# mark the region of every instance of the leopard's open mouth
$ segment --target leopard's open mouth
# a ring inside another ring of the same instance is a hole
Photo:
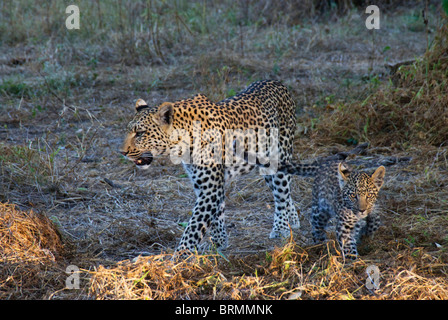
[[[150,165],[153,160],[153,158],[152,154],[145,153],[140,157],[132,161],[138,166],[146,166]]]

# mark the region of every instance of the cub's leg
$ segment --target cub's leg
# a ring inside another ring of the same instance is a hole
[[[326,229],[328,222],[332,215],[329,206],[325,200],[316,198],[315,200],[313,197],[311,216],[312,233],[314,242],[318,244],[327,240],[325,228]]]
[[[361,224],[359,223],[359,219],[356,218],[350,210],[342,210],[341,214],[338,218],[337,228],[336,232],[338,241],[344,256],[350,258],[356,258],[358,254],[357,249],[357,242],[361,229]]]
[[[361,235],[371,236],[372,235],[376,232],[381,224],[381,220],[380,216],[376,213],[371,213],[364,219],[366,219],[366,223],[365,227],[361,229]]]

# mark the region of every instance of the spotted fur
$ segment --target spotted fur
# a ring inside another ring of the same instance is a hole
[[[325,230],[330,219],[336,216],[336,233],[337,239],[345,256],[357,257],[357,245],[362,235],[372,235],[378,228],[380,224],[380,217],[374,210],[379,190],[382,186],[385,173],[385,168],[381,165],[371,176],[364,172],[356,172],[351,170],[346,163],[338,162],[329,162],[321,164],[297,164],[291,163],[281,166],[279,170],[291,174],[315,176],[312,193],[312,204],[311,221],[313,237],[316,242],[322,242],[326,240],[326,234]]]
[[[246,89],[235,96],[216,103],[209,100],[206,96],[199,94],[190,99],[164,103],[156,107],[147,105],[143,100],[139,99],[136,105],[136,114],[127,126],[127,135],[121,152],[139,167],[147,168],[155,156],[171,154],[180,154],[188,148],[192,155],[188,162],[183,157],[181,161],[192,182],[197,197],[190,221],[181,238],[177,251],[194,251],[209,230],[212,243],[221,248],[227,247],[228,242],[225,225],[224,210],[225,205],[224,194],[224,182],[234,176],[248,172],[256,166],[248,163],[228,164],[224,161],[205,162],[201,156],[194,152],[194,146],[199,144],[204,154],[216,160],[216,156],[223,159],[233,146],[221,141],[216,137],[225,135],[225,130],[247,129],[256,131],[265,130],[268,135],[278,130],[278,158],[287,163],[292,159],[293,138],[295,127],[295,106],[286,87],[277,81],[266,80],[253,83]],[[299,227],[298,215],[291,198],[290,184],[291,176],[281,171],[264,176],[266,183],[272,191],[275,202],[274,224],[269,238],[289,237],[291,227]],[[184,130],[189,137],[200,136],[200,140],[191,138],[186,140],[179,137],[173,140],[173,133],[180,129]],[[234,143],[246,143],[249,150],[257,141],[243,141],[244,137],[236,136]]]

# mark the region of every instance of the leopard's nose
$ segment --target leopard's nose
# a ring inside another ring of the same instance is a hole
[[[363,216],[367,215],[369,213],[367,212],[369,211],[365,210],[360,209],[359,212],[360,215]]]
[[[359,210],[362,214],[363,213],[366,211],[367,211],[367,202],[365,198],[361,197],[360,197],[358,201]]]

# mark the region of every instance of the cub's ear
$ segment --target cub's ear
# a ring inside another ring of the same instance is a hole
[[[346,180],[347,180],[350,173],[350,171],[347,165],[342,162],[338,164],[338,178],[339,184],[341,188],[342,189],[345,184]]]
[[[348,177],[351,171],[351,169],[346,163],[342,162],[340,162],[338,166],[338,170],[340,173],[344,178],[345,181]]]
[[[380,167],[376,169],[376,171],[372,174],[371,178],[378,189],[379,189],[382,187],[386,170],[384,166],[380,166]]]
[[[154,117],[154,121],[161,126],[168,126],[172,124],[173,118],[173,108],[174,104],[170,102],[164,102],[158,107],[158,111],[155,113]]]
[[[138,99],[135,106],[137,112],[141,111],[143,109],[148,108],[148,106],[146,102],[142,99]]]

